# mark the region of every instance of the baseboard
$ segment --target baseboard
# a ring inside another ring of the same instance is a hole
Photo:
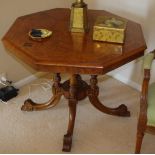
[[[13,84],[13,86],[17,87],[15,88],[20,88],[29,83],[39,78],[40,77],[41,77],[47,74],[47,73],[38,72],[25,78]]]
[[[133,81],[129,79],[124,77],[120,74],[114,74],[108,73],[110,74],[106,74],[112,76],[113,78],[118,80],[127,85],[139,91],[141,90],[141,85],[140,85]],[[16,88],[18,88],[22,87],[27,84],[39,78],[40,77],[41,77],[47,74],[48,73],[46,73],[39,72],[35,74],[27,77],[13,84]]]
[[[109,75],[113,77],[113,78],[118,80],[127,85],[139,91],[141,91],[141,85],[140,85],[133,81],[127,78],[126,78],[120,74],[107,74]]]

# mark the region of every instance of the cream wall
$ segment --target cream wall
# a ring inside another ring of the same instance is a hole
[[[148,47],[148,51],[152,50],[155,46],[155,30],[153,29],[155,26],[155,17],[154,19],[155,11],[155,0],[85,0],[88,4],[90,9],[104,9],[137,22],[141,24],[144,32],[145,37]],[[56,7],[69,7],[73,0],[48,0],[44,1],[40,0],[0,0],[0,37],[2,37],[14,21],[16,17],[33,12],[36,12],[40,10],[48,9]],[[25,77],[30,75],[36,71],[33,70],[24,64],[21,65],[20,61],[15,59],[6,53],[4,48],[0,42],[0,72],[7,72],[10,79],[17,81]],[[113,76],[118,77],[127,81],[135,83],[140,84],[142,79],[142,71],[141,66],[142,62],[140,58],[139,60],[133,62],[111,73]],[[155,77],[155,72],[153,74]]]

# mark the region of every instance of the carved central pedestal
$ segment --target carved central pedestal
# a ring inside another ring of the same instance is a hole
[[[98,97],[99,93],[99,89],[97,85],[98,82],[96,74],[91,76],[90,84],[88,84],[84,81],[82,80],[80,75],[75,74],[71,76],[71,78],[63,83],[61,83],[61,78],[59,73],[55,75],[55,77],[53,87],[53,96],[50,101],[46,103],[40,104],[34,102],[30,99],[26,100],[24,104],[21,109],[24,111],[36,111],[43,110],[51,108],[55,106],[59,103],[60,99],[63,94],[66,99],[68,99],[69,111],[69,121],[67,133],[64,137],[63,150],[63,151],[68,152],[71,150],[72,143],[72,139],[74,128],[76,113],[76,108],[78,101],[80,101],[88,97],[92,105],[99,110],[104,113],[117,116],[121,116],[128,117],[130,116],[130,112],[128,111],[126,106],[124,105],[123,104],[116,108],[109,108],[105,106],[99,101]]]
[[[73,86],[74,87],[76,87],[73,89],[76,89],[76,93],[75,95],[77,100],[79,101],[85,99],[87,96],[87,91],[89,87],[89,86],[85,81],[84,82],[78,74],[77,77],[73,80],[75,80]],[[63,92],[63,94],[67,100],[68,99],[70,98],[70,92],[71,94],[70,90],[71,86],[70,85],[70,80],[69,80],[65,82],[61,85]]]

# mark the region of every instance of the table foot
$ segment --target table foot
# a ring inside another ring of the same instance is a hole
[[[103,105],[95,95],[94,97],[91,93],[91,95],[89,95],[89,99],[92,105],[99,110],[104,113],[111,115],[122,116],[126,117],[130,117],[130,113],[125,105],[123,105],[123,104],[116,108],[109,108]]]
[[[59,102],[61,98],[61,93],[60,95],[56,95],[49,101],[45,103],[41,104],[39,104],[34,102],[30,99],[26,100],[24,104],[21,108],[22,111],[37,111],[44,110],[55,107]]]
[[[93,106],[102,112],[107,114],[119,116],[128,117],[130,116],[130,113],[125,105],[123,104],[116,108],[110,108],[105,106],[100,102],[98,98],[99,90],[98,86],[97,85],[97,76],[92,76],[90,83],[91,83],[90,87],[88,91],[88,96],[90,101]]]
[[[65,136],[64,134],[63,147],[62,151],[66,152],[70,152],[71,151],[72,143],[72,135],[66,134]]]

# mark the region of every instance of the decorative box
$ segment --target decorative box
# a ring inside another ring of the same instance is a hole
[[[123,19],[120,19],[113,17],[99,16],[96,21],[93,30],[94,28],[93,33],[93,40],[99,41],[103,41],[117,43],[124,43],[125,33],[125,32],[127,25],[127,21]]]

